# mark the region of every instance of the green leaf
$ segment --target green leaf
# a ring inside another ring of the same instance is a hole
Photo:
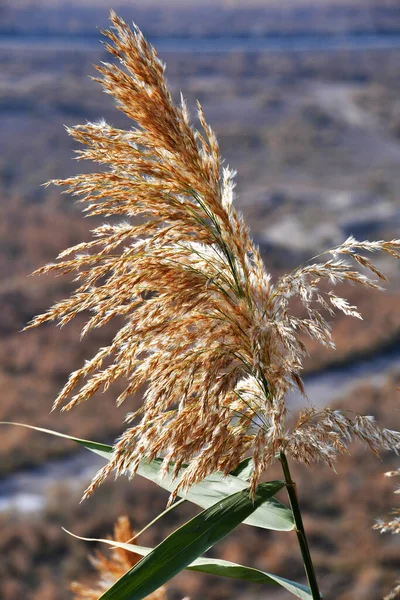
[[[267,500],[284,487],[284,482],[280,481],[259,484],[253,500],[250,496],[249,487],[223,499],[215,505],[207,509],[176,530],[124,575],[101,596],[99,600],[140,600],[150,594],[189,565],[197,558],[224,537]]]
[[[312,598],[309,588],[303,585],[264,571],[234,563],[220,559],[204,558],[197,558],[188,568],[191,570],[203,572],[210,574],[232,578],[254,583],[276,585],[280,585],[302,600],[311,600]]]
[[[232,472],[231,475],[239,478],[245,481],[249,480],[252,474],[254,467],[253,459],[251,457],[243,460],[238,466],[235,471]]]
[[[109,460],[111,455],[113,451],[113,447],[109,445],[78,438],[65,434],[51,430],[39,427],[21,423],[13,422],[0,422],[0,425],[14,425],[45,433],[73,441],[83,446],[89,450],[101,456],[107,460]]]
[[[247,483],[243,478],[244,469],[241,477],[230,475],[226,476],[218,472],[207,477],[201,482],[191,487],[188,492],[179,492],[179,496],[201,507],[206,509],[234,493],[247,488]],[[245,520],[245,524],[271,530],[284,531],[292,531],[295,527],[292,514],[290,510],[272,497]],[[171,474],[167,473],[163,478],[161,472],[162,459],[156,459],[150,462],[142,460],[137,471],[139,475],[155,483],[170,492],[174,490],[184,474],[186,466],[181,469],[177,479],[173,479]],[[65,438],[73,441],[109,460],[114,447],[82,439],[38,427],[16,423],[7,423],[21,426]],[[249,467],[248,463],[244,468]]]
[[[286,579],[270,573],[221,559],[216,559],[205,557],[199,557],[191,563],[186,568],[190,570],[231,578],[254,583],[273,585],[280,585],[297,597],[303,600],[311,600],[312,598],[309,588],[301,584]],[[117,542],[113,540],[79,537],[64,529],[68,533],[81,540],[105,543],[113,547],[118,547],[133,552],[142,556],[148,556],[154,549],[127,543]]]
[[[224,476],[221,472],[216,472],[190,488],[187,492],[179,491],[179,496],[203,508],[208,508],[232,494],[248,487],[247,482],[232,475]],[[291,511],[275,499],[273,497],[245,520],[245,524],[256,526],[266,529],[285,531],[291,531],[295,527]],[[141,461],[138,471],[138,474],[156,483],[165,489],[171,492],[176,488],[178,482],[184,474],[184,467],[180,472],[177,479],[173,479],[169,472],[162,479],[160,472],[163,459],[156,459],[150,462]]]

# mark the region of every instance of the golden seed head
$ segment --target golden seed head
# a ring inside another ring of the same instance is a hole
[[[318,289],[321,279],[333,285],[345,281],[373,288],[378,285],[363,273],[367,268],[380,278],[385,278],[363,254],[380,250],[399,258],[400,241],[359,242],[352,238],[322,256],[322,262],[303,266],[273,283],[241,217],[234,207],[234,172],[222,167],[217,140],[198,104],[201,133],[191,125],[185,102],[174,104],[164,78],[164,65],[136,27],[132,30],[112,11],[112,30],[103,32],[109,40],[105,47],[118,61],[98,67],[100,83],[135,125],[127,131],[114,128],[102,121],[69,128],[68,133],[87,147],[78,156],[101,164],[103,170],[52,182],[79,197],[87,214],[112,217],[114,222],[93,229],[93,239],[61,252],[56,263],[44,267],[37,272],[75,272],[79,286],[70,297],[55,304],[48,312],[35,318],[29,328],[56,319],[63,326],[81,312],[92,314],[82,331],[82,336],[121,315],[127,321],[111,342],[72,374],[54,404],[68,410],[123,377],[128,383],[116,403],[128,401],[142,386],[146,386],[141,409],[127,418],[130,425],[117,442],[111,463],[97,475],[87,493],[91,492],[112,469],[134,475],[140,460],[164,456],[164,468],[175,462],[175,473],[183,463],[190,464],[180,485],[186,488],[218,469],[229,474],[247,453],[253,453],[255,467],[250,489],[255,490],[260,476],[280,449],[305,462],[320,459],[331,465],[336,455],[346,449],[350,436],[361,438],[376,452],[378,446],[398,447],[400,435],[380,429],[366,417],[351,420],[336,412],[306,415],[292,432],[287,432],[285,397],[291,387],[303,388],[301,377],[302,361],[306,350],[301,336],[305,334],[327,346],[333,346],[330,328],[322,313],[337,310],[359,318],[358,309],[334,294]],[[290,311],[291,299],[300,299],[308,316],[295,318]]]

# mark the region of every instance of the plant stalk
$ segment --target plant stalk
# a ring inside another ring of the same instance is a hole
[[[313,600],[320,600],[321,598],[314,568],[302,519],[300,507],[297,493],[296,484],[292,479],[288,463],[284,452],[282,451],[279,456],[285,479],[287,491],[291,508],[295,523],[297,536],[302,556],[309,587],[312,595]]]

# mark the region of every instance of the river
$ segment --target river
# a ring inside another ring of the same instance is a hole
[[[82,492],[95,473],[104,463],[103,458],[83,449],[78,453],[66,458],[51,461],[38,468],[16,472],[0,480],[0,512],[39,513],[45,509],[47,496],[51,488],[60,484],[71,490]],[[390,372],[400,371],[400,343],[388,349],[378,352],[375,356],[355,361],[343,366],[332,367],[317,373],[306,376],[304,380],[309,402],[318,407],[326,406],[347,395],[361,383],[367,381],[373,385],[381,385]],[[288,398],[288,404],[295,411],[306,402],[299,394],[292,393]]]
[[[149,37],[149,41],[153,43],[161,54],[170,52],[177,53],[224,53],[237,51],[253,53],[266,52],[280,52],[356,50],[381,49],[393,49],[400,48],[400,33],[386,34],[363,34],[322,35],[311,34],[295,35],[281,35],[238,37],[229,36],[213,37]],[[99,36],[36,34],[4,34],[0,35],[0,49],[57,50],[71,51],[100,49]]]

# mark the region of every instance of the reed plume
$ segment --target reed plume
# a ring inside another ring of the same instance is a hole
[[[105,47],[118,61],[99,65],[97,79],[135,125],[129,130],[115,129],[103,121],[68,128],[69,135],[86,146],[77,156],[101,164],[101,171],[53,181],[83,202],[86,214],[113,218],[112,222],[93,229],[93,239],[61,252],[56,263],[41,268],[37,273],[75,273],[79,286],[73,294],[33,320],[30,327],[54,320],[64,326],[79,313],[92,313],[82,331],[82,336],[121,315],[127,321],[111,342],[71,375],[54,404],[68,410],[120,379],[128,381],[116,404],[128,401],[139,391],[144,392],[141,408],[127,414],[128,427],[116,443],[112,461],[96,475],[87,495],[112,471],[134,475],[141,460],[163,456],[164,472],[172,465],[175,476],[184,462],[189,465],[178,487],[184,490],[218,469],[228,475],[249,452],[255,461],[251,484],[253,494],[263,472],[280,451],[308,464],[319,459],[331,465],[354,437],[362,440],[374,451],[399,448],[400,434],[380,427],[370,416],[349,417],[341,411],[304,409],[293,431],[286,426],[286,395],[293,386],[304,392],[301,374],[305,353],[304,334],[324,345],[334,347],[327,317],[338,310],[361,319],[358,310],[331,290],[337,283],[348,282],[370,288],[380,288],[371,277],[386,278],[365,255],[380,250],[399,259],[400,240],[361,242],[351,237],[339,246],[319,256],[319,262],[307,264],[273,282],[240,214],[234,207],[234,172],[222,164],[217,141],[198,104],[199,131],[192,125],[184,99],[174,104],[164,78],[164,66],[137,27],[132,30],[112,11],[112,28],[102,33],[109,39]],[[293,316],[292,302],[300,300],[304,308],[304,317]]]
[[[73,582],[70,586],[71,591],[73,591],[75,600],[96,600],[114,583],[143,558],[142,556],[120,547],[114,547],[111,551],[111,558],[107,557],[99,551],[89,558],[99,575],[99,580],[95,588],[83,584],[78,582]],[[120,517],[114,527],[114,534],[113,539],[117,542],[130,542],[136,545],[136,539],[128,518],[126,517]],[[147,596],[145,600],[167,600],[166,592],[164,586]]]
[[[381,533],[385,533],[400,534],[400,508],[398,508],[393,510],[391,514],[390,519],[382,520],[383,519],[378,520],[374,528],[380,530]],[[393,600],[400,597],[400,581],[398,581],[396,586],[392,590],[383,600]],[[400,476],[400,469],[399,469],[385,473],[386,477]],[[400,487],[393,493],[400,494]]]

